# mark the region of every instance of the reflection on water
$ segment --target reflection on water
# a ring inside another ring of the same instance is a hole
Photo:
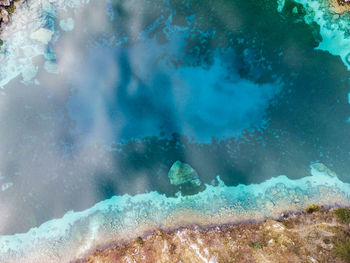
[[[81,210],[114,195],[143,193],[154,190],[172,197],[181,189],[183,195],[197,193],[198,189],[182,189],[169,183],[168,170],[177,159],[190,164],[197,172],[203,183],[210,184],[217,175],[228,185],[259,183],[274,176],[285,174],[292,178],[307,176],[310,163],[322,162],[336,172],[341,180],[348,182],[350,142],[347,136],[350,132],[348,120],[350,113],[347,97],[350,75],[340,58],[315,49],[321,39],[316,24],[307,25],[303,22],[304,8],[288,0],[281,14],[277,12],[277,2],[245,1],[123,1],[113,0],[82,2],[56,1],[27,1],[37,21],[28,24],[18,11],[18,20],[26,24],[23,28],[13,25],[9,27],[0,59],[1,68],[0,133],[1,210],[7,215],[0,219],[0,234],[22,232],[52,218],[61,217],[68,209]]]
[[[179,45],[174,51],[167,44],[159,45],[152,39],[127,48],[99,46],[90,50],[83,61],[81,69],[73,76],[73,83],[74,95],[71,96],[68,107],[72,118],[77,122],[76,131],[83,135],[94,136],[93,141],[99,140],[107,143],[123,141],[151,135],[158,135],[160,129],[167,135],[177,132],[196,139],[201,142],[210,142],[212,135],[221,138],[226,138],[239,135],[243,130],[252,126],[260,128],[263,122],[264,112],[270,101],[279,90],[279,86],[275,84],[259,84],[240,77],[237,72],[238,63],[234,52],[227,52],[223,54],[214,55],[215,62],[207,68],[187,65],[176,68],[169,59],[182,51],[183,47]]]

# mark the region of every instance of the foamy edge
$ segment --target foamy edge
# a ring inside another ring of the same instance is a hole
[[[51,220],[26,233],[7,236],[0,236],[0,262],[67,262],[81,258],[97,248],[106,246],[112,243],[126,241],[148,232],[158,229],[172,229],[184,226],[196,225],[205,226],[235,223],[250,220],[262,220],[268,217],[276,218],[286,211],[300,211],[308,205],[315,203],[326,206],[350,206],[350,184],[345,183],[325,171],[319,171],[312,166],[311,175],[294,181],[284,176],[272,178],[260,184],[227,186],[218,178],[220,182],[218,186],[207,185],[204,191],[192,196],[167,197],[156,192],[152,192],[133,196],[128,195],[118,196],[98,203],[91,208],[81,212],[68,212],[63,218]]]

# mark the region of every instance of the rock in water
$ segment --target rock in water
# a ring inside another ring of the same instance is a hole
[[[190,183],[198,186],[202,184],[197,173],[189,164],[183,163],[180,161],[176,161],[172,166],[169,171],[168,176],[172,185],[181,185],[186,183]]]
[[[7,10],[5,9],[0,9],[0,22],[2,22],[6,24],[9,22],[9,14]]]
[[[315,163],[311,165],[311,172],[313,175],[318,173],[325,174],[331,177],[337,177],[336,173],[331,170],[325,165],[322,163]]]

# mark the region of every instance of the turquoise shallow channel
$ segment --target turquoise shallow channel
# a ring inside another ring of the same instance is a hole
[[[307,205],[317,204],[329,207],[350,205],[350,13],[336,14],[329,1],[321,0],[151,0],[27,0],[15,10],[0,36],[0,262],[69,262],[81,259],[96,249],[143,235],[160,228],[166,230],[196,225],[211,226],[276,218],[289,211],[303,211]]]

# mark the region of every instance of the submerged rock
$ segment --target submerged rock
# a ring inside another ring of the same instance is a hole
[[[181,185],[186,183],[190,183],[198,186],[202,184],[197,173],[189,164],[183,163],[180,161],[176,161],[172,166],[169,171],[168,176],[172,185]]]
[[[331,177],[337,177],[336,173],[329,169],[327,166],[322,163],[315,163],[311,165],[312,170],[311,171],[312,174],[317,173],[319,173],[327,175]]]

